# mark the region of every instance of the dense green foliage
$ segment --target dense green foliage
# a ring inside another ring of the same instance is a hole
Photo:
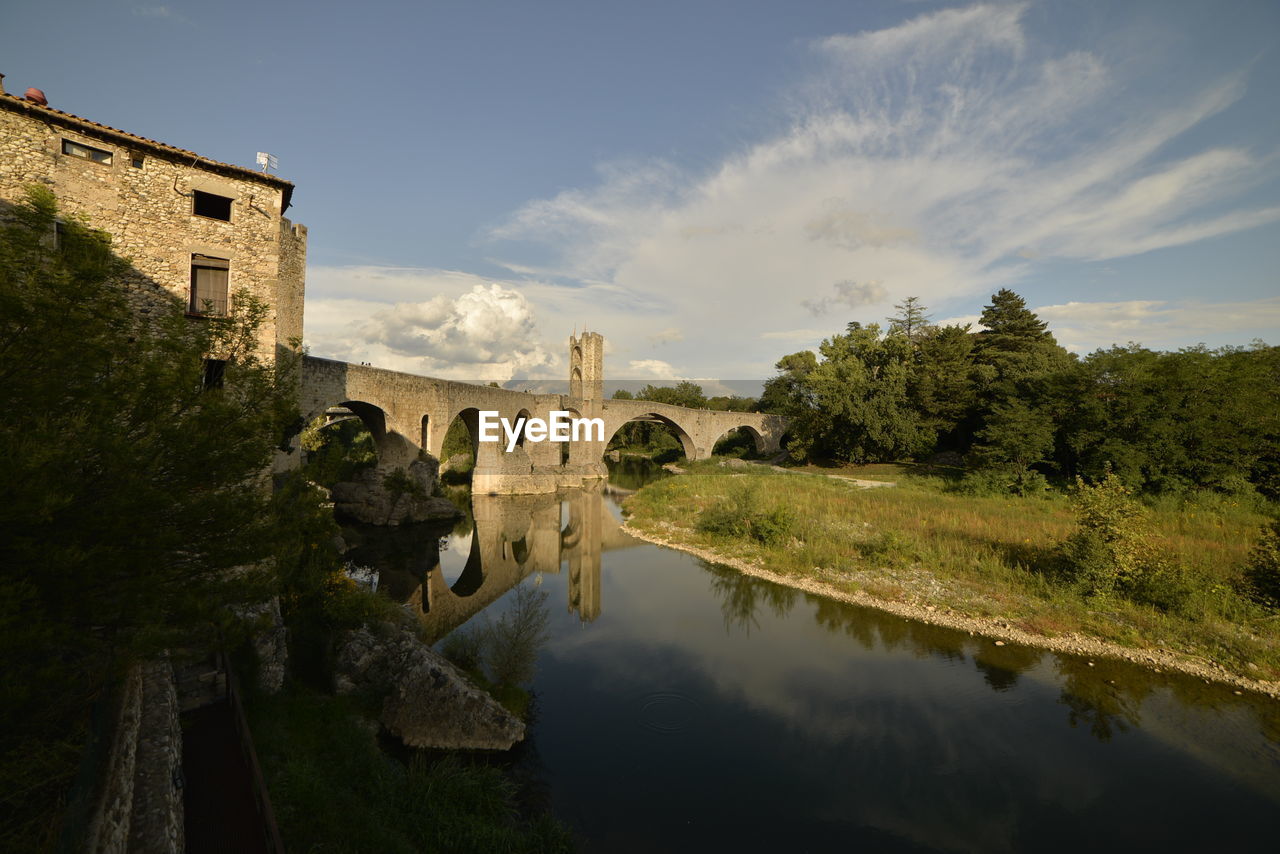
[[[89,705],[134,660],[171,645],[197,646],[234,627],[232,605],[262,598],[274,583],[268,560],[276,547],[264,471],[294,415],[288,374],[259,352],[258,331],[267,309],[244,292],[236,294],[230,318],[188,319],[176,301],[159,298],[143,323],[119,283],[128,280],[136,293],[164,293],[112,252],[109,238],[71,217],[62,221],[49,191],[31,190],[28,201],[9,210],[0,232],[0,393],[7,409],[0,427],[0,455],[6,460],[6,497],[0,504],[0,662],[6,686],[0,704],[3,739],[0,786],[5,793],[5,827],[15,829],[0,847],[48,844],[49,808],[67,783]],[[212,353],[228,363],[220,382],[210,382],[204,358]]]
[[[339,482],[349,480],[360,470],[377,464],[377,453],[373,435],[359,418],[350,417],[326,425],[322,418],[304,429],[300,437],[301,449],[306,452],[308,478],[319,484],[330,487]]]
[[[766,545],[777,545],[787,542],[793,535],[797,522],[795,510],[788,506],[761,507],[758,495],[749,485],[743,484],[730,491],[725,501],[705,510],[698,518],[698,530],[713,534],[751,539]]]
[[[1258,540],[1250,556],[1250,561],[1244,573],[1248,591],[1256,600],[1280,610],[1280,521],[1274,521],[1261,528]]]
[[[250,717],[281,832],[291,851],[389,852],[484,852],[556,852],[573,850],[572,839],[545,811],[528,818],[520,816],[516,786],[501,769],[453,756],[436,759],[417,757],[406,764],[385,756],[354,704],[345,698],[330,697],[295,685],[277,697],[252,697]]]
[[[1000,290],[981,314],[982,331],[963,326],[930,326],[918,300],[907,299],[885,331],[875,324],[850,323],[845,332],[823,341],[817,354],[806,351],[785,356],[776,364],[780,373],[767,383],[760,407],[794,419],[789,449],[794,458],[861,463],[925,458],[944,452],[963,455],[971,471],[970,490],[1040,494],[1051,480],[1066,485],[1079,476],[1094,482],[1110,469],[1126,487],[1148,494],[1180,494],[1203,488],[1250,499],[1250,495],[1280,496],[1280,347],[1194,347],[1175,352],[1155,352],[1134,344],[1101,350],[1079,359],[1059,346],[1047,327],[1013,291]]]

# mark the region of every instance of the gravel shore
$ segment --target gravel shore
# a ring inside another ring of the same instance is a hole
[[[1280,682],[1254,679],[1234,673],[1217,663],[1207,659],[1161,650],[1133,649],[1079,634],[1050,637],[1026,632],[999,619],[965,615],[934,607],[876,597],[862,591],[846,592],[814,579],[775,573],[757,564],[639,530],[625,522],[622,529],[641,540],[682,551],[711,562],[731,567],[746,574],[831,599],[881,610],[909,619],[950,628],[989,638],[998,643],[1015,643],[1078,656],[1118,659],[1159,670],[1174,671],[1280,700]]]

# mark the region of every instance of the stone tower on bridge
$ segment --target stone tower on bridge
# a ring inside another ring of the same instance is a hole
[[[570,352],[569,368],[570,372],[570,385],[569,396],[573,398],[598,401],[603,400],[603,371],[604,337],[598,333],[584,331],[580,336],[571,336],[569,340]]]

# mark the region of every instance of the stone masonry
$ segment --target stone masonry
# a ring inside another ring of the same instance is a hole
[[[146,315],[158,294],[167,293],[189,306],[194,255],[206,256],[227,261],[229,298],[241,287],[268,304],[272,310],[261,330],[260,345],[265,356],[301,337],[307,229],[284,218],[294,185],[275,176],[215,161],[191,152],[128,133],[7,94],[0,90],[0,205],[22,201],[27,185],[45,185],[54,192],[65,216],[83,216],[89,226],[109,232],[117,252],[131,261],[136,274],[124,286],[139,312]],[[230,200],[229,220],[195,214],[195,191]]]

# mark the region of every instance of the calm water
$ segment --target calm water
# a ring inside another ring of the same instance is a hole
[[[615,496],[579,491],[558,497],[474,499],[470,518],[425,548],[420,538],[378,543],[383,588],[416,607],[436,638],[495,619],[512,605],[517,584],[544,593],[551,635],[540,650],[533,684],[536,718],[527,743],[516,750],[522,769],[538,778],[554,812],[577,829],[590,851],[1180,851],[1277,850],[1280,812],[1280,703],[1236,696],[1228,689],[1101,660],[1096,662],[1011,646],[812,597],[626,537]]]

